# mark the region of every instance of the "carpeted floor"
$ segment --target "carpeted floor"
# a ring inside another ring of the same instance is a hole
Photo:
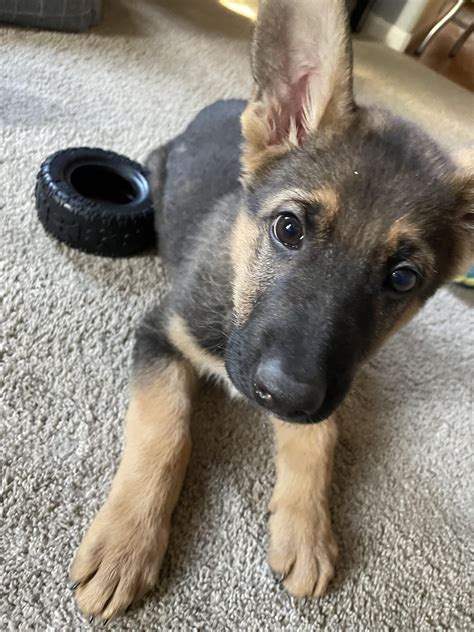
[[[70,35],[5,28],[0,29],[0,208],[2,324],[1,459],[2,470],[0,626],[2,630],[79,630],[89,626],[77,612],[68,585],[68,565],[82,535],[104,497],[120,453],[133,327],[148,305],[159,297],[165,284],[159,258],[152,255],[112,261],[81,254],[59,245],[44,234],[35,217],[33,198],[34,177],[42,159],[55,150],[74,145],[97,145],[143,159],[150,149],[176,134],[201,107],[221,97],[246,97],[251,84],[247,58],[249,26],[206,0],[109,0],[103,24],[87,35]],[[318,602],[296,603],[274,582],[265,562],[266,533],[265,512],[273,478],[271,429],[255,414],[224,399],[218,390],[207,386],[197,403],[194,425],[194,453],[174,521],[174,532],[159,586],[143,605],[108,627],[119,630],[386,630],[471,629],[469,574],[469,522],[472,517],[472,440],[473,294],[451,287],[439,293],[416,320],[396,336],[360,374],[352,401],[341,410],[341,438],[336,461],[333,501],[335,530],[342,554],[330,594]],[[473,96],[416,64],[374,44],[357,45],[357,86],[365,101],[374,97],[418,118],[444,139],[464,142],[472,131]]]

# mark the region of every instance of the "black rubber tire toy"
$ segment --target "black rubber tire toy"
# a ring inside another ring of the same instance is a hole
[[[45,229],[59,240],[74,248],[93,254],[114,257],[133,255],[149,248],[157,242],[154,227],[154,213],[145,169],[139,164],[122,155],[96,148],[71,148],[54,153],[44,161],[37,176],[35,195],[38,216]]]

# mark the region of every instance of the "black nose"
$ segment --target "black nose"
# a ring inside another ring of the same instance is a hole
[[[310,382],[299,381],[284,371],[280,361],[274,358],[263,359],[258,367],[255,377],[255,395],[257,402],[269,409],[278,416],[295,421],[310,421],[312,417],[316,415],[322,404],[326,393],[326,382],[322,375]]]

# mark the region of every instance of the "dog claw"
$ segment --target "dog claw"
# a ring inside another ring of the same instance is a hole
[[[103,622],[102,626],[104,627],[107,626],[109,620],[107,619],[106,618]]]
[[[74,582],[70,587],[71,590],[76,590],[80,584],[80,582]]]
[[[92,616],[94,615],[90,616],[89,620],[89,624],[92,624],[94,620],[94,616]]]

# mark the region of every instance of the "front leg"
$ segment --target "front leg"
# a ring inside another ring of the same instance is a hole
[[[194,372],[188,363],[173,349],[159,320],[153,314],[144,321],[138,332],[135,353],[135,362],[130,404],[127,415],[124,452],[108,498],[98,513],[83,540],[72,565],[71,576],[77,586],[76,597],[79,608],[88,616],[108,619],[117,616],[156,584],[160,567],[168,542],[171,516],[181,488],[191,448],[189,422],[192,386],[194,382]]]
[[[273,419],[276,438],[276,482],[269,508],[271,513],[269,524],[270,535],[269,560],[272,569],[284,578],[284,587],[295,597],[317,597],[323,594],[334,573],[334,566],[337,555],[337,548],[332,531],[328,503],[328,496],[337,431],[335,422],[332,417],[321,423],[310,425],[297,425]]]

